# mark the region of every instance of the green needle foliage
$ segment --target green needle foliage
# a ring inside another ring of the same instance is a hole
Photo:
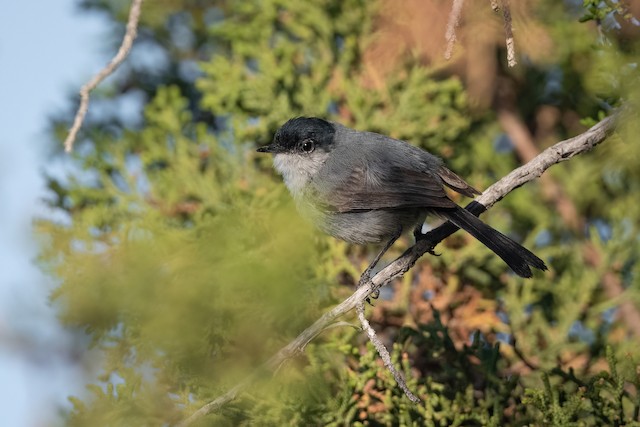
[[[522,163],[492,114],[474,95],[463,72],[427,59],[420,42],[408,49],[404,29],[413,11],[381,1],[349,0],[241,0],[217,1],[166,0],[145,3],[137,47],[109,89],[91,102],[117,106],[133,93],[142,101],[140,118],[100,114],[84,127],[67,178],[49,178],[52,207],[65,214],[63,222],[44,218],[35,224],[42,243],[40,266],[59,282],[50,299],[66,327],[89,340],[87,394],[74,397],[65,421],[70,426],[173,426],[244,379],[324,312],[348,295],[371,256],[370,248],[355,248],[321,235],[300,218],[268,157],[254,153],[284,121],[294,116],[315,115],[407,140],[436,154],[473,185],[483,189]],[[629,321],[640,308],[640,145],[634,142],[640,130],[636,116],[627,112],[618,132],[594,152],[555,167],[542,184],[531,183],[510,194],[483,217],[494,227],[518,239],[548,262],[551,271],[526,281],[511,274],[499,258],[461,232],[439,246],[440,257],[426,257],[405,278],[387,286],[371,311],[373,323],[422,404],[414,405],[402,393],[361,332],[344,326],[327,330],[294,359],[279,367],[276,374],[259,371],[249,389],[196,425],[390,425],[417,426],[534,425],[638,425],[640,408],[638,325]],[[513,5],[518,38],[532,31],[548,49],[510,71],[494,57],[495,72],[484,77],[496,85],[491,101],[517,111],[537,150],[584,130],[613,106],[638,104],[637,51],[632,27],[625,36],[578,21],[620,20],[626,27],[633,20],[613,2],[586,2],[577,13],[563,2],[540,0],[527,6]],[[84,0],[83,7],[104,12],[122,30],[129,4],[118,0]],[[404,47],[390,59],[379,53],[383,44]],[[147,50],[165,59],[144,67]],[[62,136],[69,117],[64,116],[53,127]],[[385,39],[384,25],[391,25],[398,38]],[[448,2],[432,2],[433,11],[451,7]],[[570,203],[574,222],[561,210]],[[524,41],[521,49],[530,53],[536,48]],[[395,254],[411,241],[398,242]]]

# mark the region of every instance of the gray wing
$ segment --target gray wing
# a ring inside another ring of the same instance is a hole
[[[352,142],[338,147],[325,167],[323,173],[323,183],[313,182],[307,193],[316,204],[325,211],[344,212],[383,209],[414,208],[430,209],[435,208],[452,208],[457,205],[447,197],[443,187],[445,185],[466,196],[472,197],[481,193],[453,172],[443,166],[441,160],[427,152],[404,142],[374,133],[356,131],[334,123],[337,133],[336,138]],[[353,148],[355,143],[363,148],[357,153],[362,157],[354,159]]]
[[[352,170],[348,177],[330,188],[312,187],[310,195],[312,200],[324,210],[344,213],[349,212],[382,209],[417,208],[427,209],[436,208],[453,208],[457,205],[446,196],[441,180],[427,173],[416,171],[395,166],[388,169],[386,174],[373,180],[369,177],[364,168],[360,167]]]

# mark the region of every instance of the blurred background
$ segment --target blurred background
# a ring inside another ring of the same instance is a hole
[[[67,395],[83,392],[84,380],[74,338],[57,320],[56,313],[49,303],[49,294],[59,282],[41,271],[36,262],[39,250],[33,231],[33,218],[41,217],[55,218],[56,214],[43,201],[47,194],[46,169],[64,171],[64,158],[53,159],[51,155],[60,151],[59,144],[50,132],[50,117],[71,107],[70,94],[76,91],[79,83],[101,68],[111,54],[110,47],[101,41],[109,30],[108,20],[96,14],[81,13],[75,0],[52,2],[41,0],[31,4],[19,2],[4,5],[3,23],[0,27],[0,89],[2,107],[0,139],[0,197],[3,201],[0,213],[0,404],[4,426],[39,426],[60,424],[61,408],[71,408]]]
[[[489,2],[465,2],[452,60],[443,60],[451,1],[156,0],[144,3],[138,37],[127,61],[93,93],[89,113],[72,154],[64,154],[61,146],[76,110],[78,89],[111,58],[121,42],[131,2],[119,0],[65,0],[7,4],[4,24],[0,28],[0,92],[3,104],[0,138],[0,323],[0,403],[4,425],[173,425],[233,386],[325,312],[348,296],[377,248],[353,247],[320,234],[300,219],[269,159],[255,153],[289,117],[318,116],[411,142],[435,154],[476,188],[483,189],[557,141],[579,134],[622,105],[626,108],[614,135],[594,151],[553,167],[540,179],[514,191],[483,216],[486,222],[524,244],[547,262],[550,270],[526,281],[512,274],[500,259],[463,232],[450,237],[403,278],[385,287],[367,314],[423,404],[410,406],[366,339],[357,329],[343,327],[324,332],[304,352],[218,412],[201,420],[201,425],[569,425],[625,425],[639,422],[640,340],[640,147],[637,142],[639,2],[528,0],[511,4],[518,66],[507,67],[503,15],[492,11]],[[413,242],[407,236],[384,259],[389,262]],[[469,201],[451,194],[460,205]]]

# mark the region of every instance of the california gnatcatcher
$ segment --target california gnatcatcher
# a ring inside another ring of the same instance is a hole
[[[290,119],[277,131],[272,144],[259,148],[258,152],[274,154],[274,166],[282,176],[300,211],[326,233],[351,243],[360,244],[387,242],[365,273],[370,271],[384,253],[405,230],[416,227],[414,234],[419,238],[419,231],[427,215],[431,214],[444,218],[468,232],[504,260],[517,275],[528,278],[532,276],[530,266],[542,270],[547,270],[545,263],[534,254],[511,239],[486,224],[448,198],[444,190],[444,185],[470,198],[481,193],[443,165],[439,158],[408,143],[375,133],[358,131],[318,118],[299,118]]]

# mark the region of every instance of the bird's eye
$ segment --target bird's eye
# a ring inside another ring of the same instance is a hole
[[[315,145],[314,141],[310,139],[307,139],[303,141],[301,148],[304,152],[309,153],[310,153],[314,150],[315,146]]]

